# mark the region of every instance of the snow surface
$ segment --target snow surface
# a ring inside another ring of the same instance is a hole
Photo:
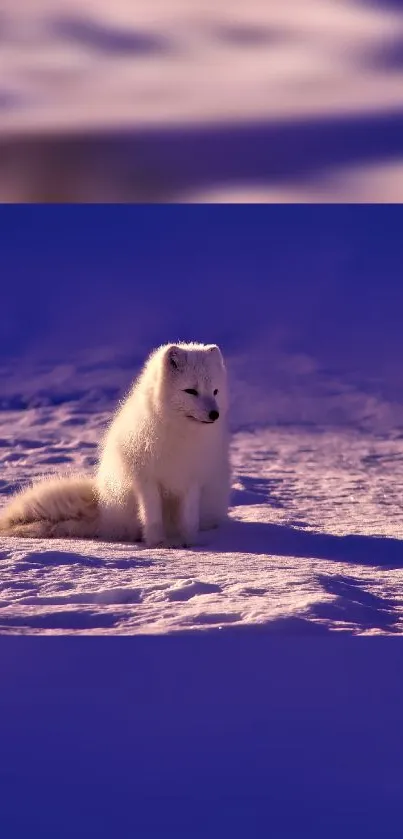
[[[209,535],[196,550],[148,550],[139,546],[82,541],[1,539],[0,626],[2,632],[161,633],[212,628],[247,628],[254,625],[275,632],[305,634],[342,630],[358,633],[395,633],[403,630],[403,577],[402,506],[403,474],[402,433],[376,436],[354,430],[294,428],[239,432],[233,436],[232,455],[234,482],[230,523],[217,535]],[[30,410],[21,414],[6,413],[1,424],[0,456],[3,493],[50,469],[91,469],[102,419],[94,412],[83,415],[77,405]]]
[[[189,2],[185,0],[155,0],[148,2],[90,0],[2,0],[0,15],[0,130],[3,141],[11,137],[11,145],[2,149],[0,188],[2,200],[59,200],[308,201],[401,201],[403,193],[402,158],[402,55],[403,17],[399,2],[376,3],[369,0],[270,0]],[[44,137],[71,137],[73,146],[42,143]],[[38,146],[29,141],[37,136]]]

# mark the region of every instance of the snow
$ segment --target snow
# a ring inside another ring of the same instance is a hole
[[[400,201],[402,196],[402,51],[403,19],[398,2],[380,3],[358,0],[291,0],[281,4],[273,0],[192,2],[185,0],[155,0],[151,3],[101,0],[3,0],[0,18],[0,129],[4,146],[0,184],[2,200],[49,200],[49,194],[68,200],[292,201]]]
[[[218,534],[209,534],[195,550],[149,550],[138,546],[98,542],[2,539],[2,571],[0,587],[0,632],[39,633],[155,634],[205,629],[247,629],[252,626],[286,634],[323,634],[331,630],[368,634],[402,632],[403,544],[400,539],[403,521],[401,498],[403,486],[401,435],[383,437],[348,429],[302,429],[298,427],[235,433],[232,450],[234,484],[230,523]],[[14,438],[12,453],[7,445],[2,450],[3,491],[57,463],[83,469],[93,462],[88,418],[83,442],[73,436],[49,440],[49,424],[43,426],[47,436],[44,440]],[[64,409],[53,409],[54,429],[63,428]]]
[[[348,210],[304,208],[227,211],[180,208],[106,208],[80,212],[60,209],[58,224],[50,209],[27,211],[3,225],[3,260],[21,279],[6,292],[3,308],[10,329],[1,354],[0,487],[2,504],[16,488],[50,471],[92,471],[100,438],[118,398],[125,392],[148,350],[159,340],[192,336],[222,343],[230,372],[233,484],[229,523],[220,531],[204,534],[196,548],[187,550],[146,550],[144,546],[90,541],[1,539],[0,633],[156,635],[257,630],[285,634],[401,634],[402,626],[403,549],[402,545],[403,397],[400,375],[401,231],[398,208],[359,208],[353,225]],[[29,271],[24,306],[19,310],[24,271]],[[98,278],[96,299],[91,279],[95,271]]]

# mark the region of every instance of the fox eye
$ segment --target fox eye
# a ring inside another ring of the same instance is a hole
[[[213,391],[213,395],[216,396],[218,393],[218,389],[216,389]]]
[[[195,389],[189,388],[191,389],[185,389],[184,393],[185,392],[191,395],[198,396],[198,391]]]

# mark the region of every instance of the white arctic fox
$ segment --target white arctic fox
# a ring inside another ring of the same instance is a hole
[[[95,477],[49,477],[15,496],[0,517],[0,532],[4,535],[94,537],[134,541],[143,539],[148,546],[185,546],[196,542],[198,531],[218,526],[227,517],[230,480],[227,421],[227,385],[225,365],[218,345],[180,344],[162,346],[151,354],[129,394],[116,413],[104,438],[100,460]]]

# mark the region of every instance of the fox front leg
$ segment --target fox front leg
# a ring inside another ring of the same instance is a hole
[[[197,543],[199,527],[200,488],[196,485],[192,485],[179,501],[177,529],[178,529],[177,538],[175,542],[178,546],[189,547]]]
[[[138,497],[140,513],[143,531],[143,538],[147,547],[161,547],[166,546],[167,541],[163,523],[162,503],[160,491],[158,486],[150,482],[147,482],[136,486],[136,493]]]

